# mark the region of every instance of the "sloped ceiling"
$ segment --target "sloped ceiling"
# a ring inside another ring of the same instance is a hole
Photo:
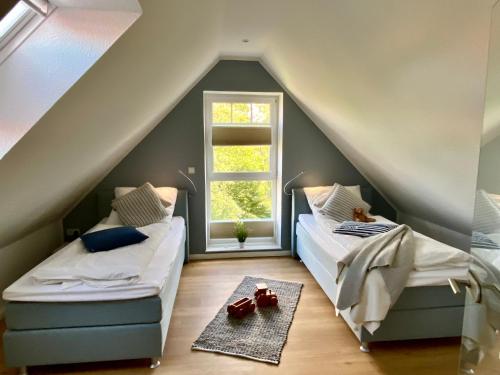
[[[59,218],[143,138],[220,56],[258,58],[300,104],[324,132],[373,183],[402,211],[457,230],[467,231],[472,216],[473,196],[481,128],[491,1],[449,0],[375,1],[303,0],[243,1],[143,0],[143,15],[105,55],[0,162],[0,247],[46,222]]]
[[[114,0],[119,3],[117,7],[105,10],[93,8],[77,9],[73,7],[59,7],[52,11],[49,17],[36,28],[23,43],[13,50],[6,60],[0,57],[0,160],[17,143],[66,92],[113,44],[142,13],[136,0]],[[126,11],[132,5],[139,9]],[[44,18],[40,16],[36,16],[40,20]]]
[[[240,2],[233,3],[226,18],[226,29],[256,41],[255,51],[249,51],[249,56],[262,49],[263,62],[292,94],[321,129],[387,197],[399,210],[458,231],[467,232],[471,221],[482,116],[491,1],[332,1],[293,2],[288,8],[279,2],[251,2],[249,13],[263,15],[257,27],[245,21],[246,15],[240,11]],[[226,32],[223,43],[228,49],[222,52],[232,55],[239,39]],[[271,8],[271,16],[264,10]]]

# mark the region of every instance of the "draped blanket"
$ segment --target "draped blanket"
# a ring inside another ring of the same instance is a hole
[[[337,303],[336,308],[341,311],[350,308],[350,316],[355,323],[364,325],[371,334],[378,328],[390,309],[395,303],[405,287],[414,265],[415,251],[414,237],[411,228],[405,225],[399,225],[395,229],[367,238],[350,251],[348,256],[338,263],[339,271]]]

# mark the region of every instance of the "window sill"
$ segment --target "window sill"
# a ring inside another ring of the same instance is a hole
[[[241,252],[254,251],[277,250],[281,250],[281,246],[272,241],[266,242],[251,242],[245,243],[242,249],[237,242],[232,241],[230,242],[215,242],[208,245],[206,251],[207,253],[214,252]]]

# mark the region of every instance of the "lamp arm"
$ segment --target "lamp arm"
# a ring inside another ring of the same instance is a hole
[[[178,170],[179,174],[181,174],[183,176],[189,181],[193,188],[195,193],[197,193],[197,189],[195,184],[192,180],[192,179],[187,176],[182,170]]]
[[[286,190],[289,184],[298,178],[305,173],[303,172],[305,171],[301,171],[294,177],[287,182],[285,184],[283,188],[283,193],[288,196],[291,196],[292,194],[287,192],[287,190]]]

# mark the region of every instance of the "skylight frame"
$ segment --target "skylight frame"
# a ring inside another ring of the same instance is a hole
[[[6,47],[15,37],[37,14],[32,8],[22,1],[19,1],[0,22],[0,51]]]
[[[47,7],[46,9],[39,8],[37,3],[31,2],[31,0],[20,0],[14,7],[0,22],[1,24],[14,10],[17,6],[24,8],[16,18],[12,24],[3,31],[0,36],[0,65],[20,46],[21,46],[30,35],[33,32],[45,21],[56,8],[50,1],[43,0]]]

